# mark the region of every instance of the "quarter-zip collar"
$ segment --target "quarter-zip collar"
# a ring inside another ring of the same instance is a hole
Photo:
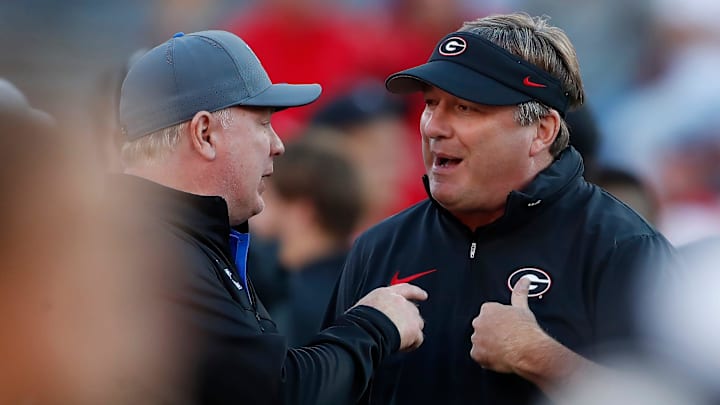
[[[158,216],[160,220],[167,222],[206,242],[220,251],[226,257],[233,257],[230,247],[229,236],[231,232],[227,202],[220,196],[204,196],[176,190],[137,176],[121,174],[111,176],[111,186],[118,186],[132,193],[131,200],[142,205],[141,207]],[[237,231],[247,233],[247,223],[232,228]]]

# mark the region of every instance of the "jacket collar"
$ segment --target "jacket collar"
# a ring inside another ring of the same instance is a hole
[[[568,188],[582,177],[584,168],[581,156],[573,147],[567,147],[551,165],[539,173],[533,181],[522,190],[514,190],[508,195],[504,216],[480,229],[495,230],[511,229],[529,220],[538,212],[562,196]],[[428,176],[424,175],[423,180],[426,192],[432,203],[445,213],[454,217],[451,213],[442,207],[430,194]]]
[[[133,193],[130,197],[137,207],[146,210],[139,215],[150,215],[161,221],[176,227],[206,243],[213,245],[229,256],[229,235],[231,230],[227,204],[223,198],[218,196],[202,196],[181,191],[135,176],[123,174],[111,175],[110,181],[111,187],[118,187],[118,191]],[[233,228],[241,232],[247,232],[247,222]]]

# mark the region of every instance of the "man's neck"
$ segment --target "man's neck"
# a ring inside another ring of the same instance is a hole
[[[502,217],[506,209],[506,199],[495,209],[479,210],[463,212],[453,212],[453,215],[469,228],[473,230],[490,224]],[[529,184],[533,182],[542,171],[546,169],[554,162],[554,158],[548,153],[537,159],[533,160],[532,164],[528,167],[527,175],[525,176],[525,181],[517,184],[513,189],[519,191],[525,189]]]

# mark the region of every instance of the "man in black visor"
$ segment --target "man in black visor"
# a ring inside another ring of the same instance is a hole
[[[426,63],[391,75],[385,85],[392,93],[422,92],[425,102],[420,127],[428,199],[376,225],[358,238],[349,256],[328,311],[327,322],[343,314],[360,296],[379,286],[410,282],[428,291],[430,299],[418,305],[425,322],[425,344],[416,352],[395,354],[384,361],[364,395],[365,404],[528,404],[541,400],[588,370],[603,369],[598,363],[608,351],[638,345],[633,308],[638,278],[657,278],[667,274],[662,266],[676,257],[672,245],[638,214],[583,178],[582,157],[569,145],[569,131],[563,117],[568,110],[582,105],[584,93],[575,50],[562,30],[523,13],[485,17],[468,23],[440,40]]]

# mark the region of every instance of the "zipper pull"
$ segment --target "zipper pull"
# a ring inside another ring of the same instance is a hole
[[[470,252],[469,256],[472,260],[475,256],[476,248],[476,242],[472,242],[470,246]]]

